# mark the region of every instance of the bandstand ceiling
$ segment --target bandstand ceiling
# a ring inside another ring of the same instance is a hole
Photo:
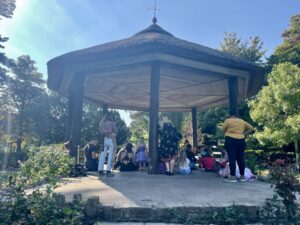
[[[73,79],[76,74],[81,74],[85,75],[84,94],[85,101],[101,105],[106,105],[111,108],[135,110],[149,110],[150,94],[151,63],[155,61],[160,63],[160,76],[159,105],[160,111],[190,111],[191,107],[195,107],[201,110],[209,107],[223,105],[228,103],[228,79],[233,76],[238,79],[238,96],[239,100],[246,98],[256,93],[263,81],[263,70],[257,65],[222,52],[176,38],[172,35],[155,24],[129,38],[69,53],[48,61],[48,87],[67,96]]]

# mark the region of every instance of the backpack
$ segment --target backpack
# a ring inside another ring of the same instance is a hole
[[[76,164],[72,166],[71,170],[70,177],[73,177],[86,176],[86,171],[83,165],[79,164]]]

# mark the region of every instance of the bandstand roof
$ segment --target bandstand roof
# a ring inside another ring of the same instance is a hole
[[[263,69],[255,64],[220,51],[177,38],[154,23],[147,28],[128,38],[67,53],[48,61],[48,88],[67,96],[75,74],[85,74],[84,95],[85,101],[102,105],[106,105],[110,108],[137,110],[149,110],[151,63],[155,61],[160,61],[160,88],[159,105],[160,111],[190,111],[191,107],[195,107],[199,110],[214,106],[223,105],[228,103],[229,94],[227,82],[228,78],[233,76],[238,78],[238,100],[252,96],[259,90],[263,81]]]

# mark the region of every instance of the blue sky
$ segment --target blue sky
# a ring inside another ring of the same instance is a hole
[[[149,26],[154,13],[148,8],[154,5],[154,0],[17,0],[17,8],[12,19],[1,19],[0,24],[0,33],[10,38],[4,51],[8,57],[15,58],[24,54],[30,55],[32,59],[36,61],[40,72],[47,78],[46,63],[52,58],[67,52],[128,37]],[[282,31],[288,28],[290,16],[300,13],[300,0],[157,0],[157,5],[160,10],[157,14],[158,24],[177,37],[213,48],[219,48],[225,32],[235,32],[243,39],[247,39],[252,36],[258,36],[264,41],[264,47],[267,51],[267,56],[273,52],[275,47],[282,42],[280,35]]]

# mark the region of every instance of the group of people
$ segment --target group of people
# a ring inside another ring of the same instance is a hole
[[[116,157],[114,157],[117,149],[116,138],[117,131],[116,124],[113,119],[113,115],[111,113],[107,113],[100,122],[99,127],[99,131],[104,137],[103,147],[99,158],[98,154],[99,150],[99,141],[95,139],[85,146],[84,150],[86,159],[85,162],[86,169],[89,171],[99,171],[99,175],[102,176],[112,177],[114,175],[111,173],[112,167],[115,169],[120,169],[120,171],[126,171],[145,170],[147,162],[147,151],[145,142],[143,137],[140,138],[138,143],[136,147],[136,151],[133,150],[133,146],[130,142],[125,146],[117,153]],[[107,165],[104,172],[104,168],[105,160]]]
[[[178,173],[186,175],[190,174],[193,170],[197,168],[196,164],[198,164],[204,169],[209,160],[205,159],[211,157],[207,148],[199,146],[194,151],[191,144],[186,141],[184,149],[179,152],[179,142],[183,137],[170,122],[166,122],[160,127],[159,134],[160,137],[158,149],[160,164],[166,175],[174,175],[174,170],[176,163],[178,166]],[[253,131],[253,127],[248,123],[234,115],[223,123],[223,130],[225,134],[225,148],[222,152],[226,157],[224,161],[213,164],[219,164],[218,169],[226,169],[226,164],[230,171],[230,175],[226,181],[231,182],[237,182],[236,175],[236,163],[239,169],[240,177],[241,181],[245,180],[245,161],[244,157],[245,145],[245,136]],[[107,113],[100,122],[99,129],[100,133],[104,136],[104,145],[100,157],[96,154],[97,150],[98,141],[92,141],[85,147],[86,163],[87,170],[98,170],[100,176],[105,175],[109,177],[114,175],[111,172],[113,160],[116,150],[116,137],[117,129],[111,113]],[[147,150],[144,138],[140,138],[134,152],[133,145],[129,143],[119,151],[115,159],[114,169],[120,169],[120,171],[124,171],[145,170],[147,165]],[[104,163],[108,152],[106,172],[104,174]],[[196,159],[195,152],[200,152],[200,160]],[[99,157],[99,162],[96,161]]]

